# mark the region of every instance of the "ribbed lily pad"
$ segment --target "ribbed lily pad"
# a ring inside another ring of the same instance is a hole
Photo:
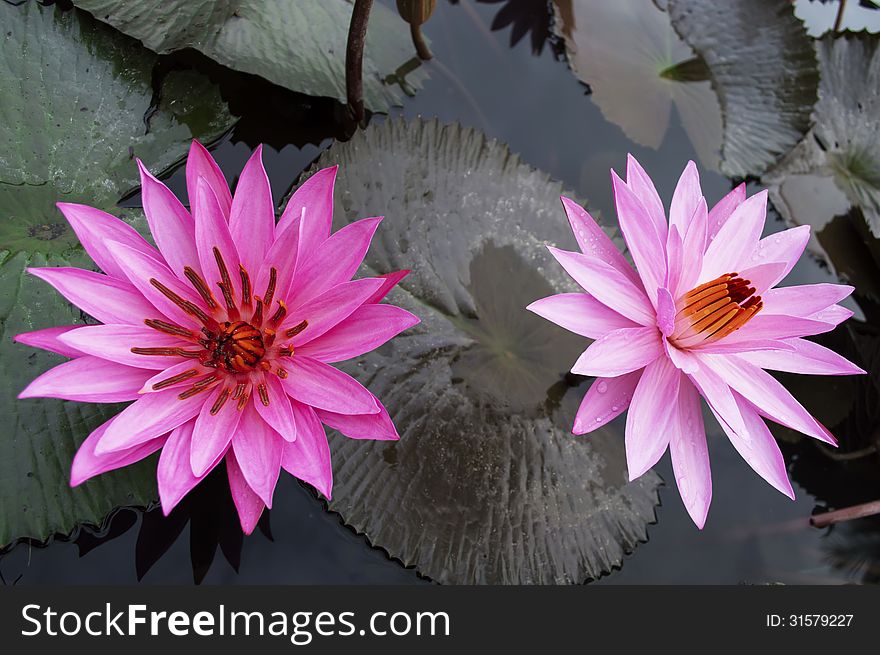
[[[732,177],[759,174],[796,143],[809,126],[809,112],[816,99],[818,77],[813,46],[801,22],[794,17],[788,0],[745,0],[733,3],[716,3],[697,0],[670,0],[660,3],[649,0],[621,0],[611,3],[596,3],[585,0],[555,0],[557,35],[564,37],[570,65],[577,76],[591,87],[592,97],[608,120],[620,125],[629,138],[642,145],[658,148],[665,138],[673,106],[702,163]]]
[[[345,102],[344,54],[352,9],[350,0],[295,1],[279,0],[74,0],[74,4],[138,40],[160,55],[191,47],[228,68],[258,75],[289,89],[309,95],[333,97]],[[377,3],[372,9],[364,54],[364,103],[371,110],[384,111],[402,100],[399,90],[384,83],[384,78],[415,56],[407,25],[387,7]],[[409,85],[418,87],[425,73],[418,71],[406,77]]]
[[[862,33],[823,37],[817,44],[821,74],[820,97],[813,114],[814,127],[792,151],[761,179],[769,187],[771,201],[783,217],[792,224],[810,224],[814,229],[813,248],[823,255],[836,270],[854,281],[865,279],[856,290],[880,298],[877,288],[877,268],[880,258],[880,196],[880,46],[880,38]],[[855,265],[863,260],[868,267]],[[852,242],[857,248],[843,246]]]
[[[89,432],[121,408],[44,399],[19,401],[15,396],[37,375],[62,361],[61,357],[12,343],[12,337],[19,332],[83,321],[82,314],[43,282],[23,273],[26,266],[92,266],[54,205],[56,201],[83,202],[109,210],[138,181],[133,156],[140,156],[155,171],[181,160],[193,136],[211,142],[233,123],[215,88],[204,78],[188,71],[170,74],[162,87],[162,101],[151,115],[149,133],[143,119],[151,108],[151,73],[156,57],[135,42],[77,11],[65,12],[30,2],[17,7],[0,1],[0,180],[0,415],[5,425],[0,441],[0,548],[22,538],[44,540],[56,533],[67,533],[83,522],[97,523],[115,506],[150,503],[155,497],[154,466],[148,463],[97,478],[74,490],[69,487],[69,467],[75,450]]]
[[[340,164],[334,222],[337,228],[361,216],[380,214],[387,216],[365,260],[371,271],[413,268],[391,301],[420,315],[423,323],[378,350],[345,366],[385,402],[402,436],[399,442],[354,441],[335,434],[331,439],[335,478],[333,509],[370,541],[428,577],[444,583],[579,583],[609,571],[646,536],[646,525],[653,520],[659,479],[653,472],[629,484],[626,479],[623,434],[616,425],[581,438],[570,433],[574,412],[587,386],[566,373],[586,342],[524,311],[527,303],[556,291],[571,290],[571,283],[551,261],[544,243],[576,248],[559,201],[561,186],[523,163],[504,146],[469,128],[430,121],[391,121],[373,126],[325,152],[316,166]]]

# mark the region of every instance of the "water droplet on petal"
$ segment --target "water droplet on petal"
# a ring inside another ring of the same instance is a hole
[[[606,382],[604,381],[600,381],[597,385],[597,392],[600,393],[605,393],[607,390],[608,386]]]

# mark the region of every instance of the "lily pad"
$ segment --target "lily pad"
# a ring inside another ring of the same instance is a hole
[[[0,131],[0,413],[6,426],[0,440],[0,548],[23,538],[42,541],[57,533],[68,533],[82,522],[97,523],[116,505],[147,504],[156,497],[154,466],[148,463],[97,478],[76,489],[69,489],[69,467],[75,450],[89,432],[118,411],[120,407],[45,400],[18,401],[15,396],[36,376],[62,361],[62,357],[12,343],[12,337],[20,332],[84,321],[83,315],[43,282],[23,273],[27,266],[92,266],[54,204],[58,201],[84,202],[109,211],[138,181],[133,156],[140,156],[153,171],[167,168],[182,158],[193,136],[208,142],[220,136],[233,122],[213,85],[194,72],[176,72],[166,77],[158,107],[152,107],[151,72],[157,57],[130,39],[78,11],[63,11],[28,2],[18,7],[0,2],[0,94],[4,98]],[[143,119],[150,111],[149,130]]]
[[[287,88],[308,95],[333,97],[345,103],[345,83],[344,58],[352,7],[350,0],[323,0],[319,2],[293,2],[287,0],[75,0],[74,4],[136,39],[155,52],[162,54],[192,48],[229,68],[258,75]],[[376,3],[371,11],[364,55],[364,101],[367,108],[386,112],[390,106],[400,104],[402,97],[397,89],[384,83],[383,79],[415,55],[406,24],[387,7]],[[422,70],[408,76],[407,84],[418,88],[425,74]]]
[[[863,234],[862,239],[869,247],[877,262],[880,251],[876,238],[880,236],[880,38],[862,33],[823,37],[817,44],[821,75],[820,96],[813,113],[814,126],[794,149],[761,179],[769,189],[771,201],[788,223],[811,225],[818,240],[812,242],[814,249],[823,254],[836,269],[846,272],[849,257],[845,251],[837,259],[828,256],[835,248],[833,236],[840,233],[839,226],[831,229],[836,217],[842,217]],[[877,277],[875,267],[868,277]]]
[[[658,149],[666,136],[674,107],[701,163],[732,177],[759,174],[796,143],[809,126],[809,112],[816,99],[818,77],[812,42],[786,0],[746,0],[732,4],[679,0],[658,3],[651,0],[619,0],[613,3],[596,3],[585,0],[554,0],[557,18],[554,30],[565,40],[569,63],[576,75],[591,88],[593,99],[607,119],[619,125],[633,142]],[[772,66],[765,65],[768,60],[780,63]]]
[[[397,442],[369,442],[332,435],[335,488],[330,508],[377,546],[431,579],[445,583],[570,583],[598,577],[619,564],[646,535],[646,525],[653,521],[660,478],[652,473],[627,483],[622,429],[616,425],[579,438],[569,432],[586,384],[566,372],[586,342],[525,311],[528,302],[556,291],[572,290],[572,283],[552,264],[544,243],[577,248],[558,200],[562,187],[520,161],[507,147],[469,128],[432,121],[399,121],[375,124],[346,143],[337,143],[322,155],[316,167],[340,164],[334,220],[337,229],[363,215],[385,214],[385,220],[367,256],[365,265],[374,272],[413,268],[390,300],[420,315],[422,323],[382,348],[344,365],[385,402],[402,438]]]

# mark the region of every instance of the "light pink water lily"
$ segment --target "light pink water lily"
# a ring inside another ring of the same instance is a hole
[[[807,374],[844,375],[865,372],[836,353],[802,337],[828,332],[853,313],[837,303],[852,293],[852,287],[827,283],[775,288],[799,259],[810,236],[806,225],[761,238],[766,216],[766,191],[747,197],[742,183],[708,210],[695,164],[689,161],[674,191],[668,219],[651,179],[632,156],[628,158],[626,182],[611,172],[619,224],[637,270],[632,267],[587,212],[568,198],[561,199],[582,253],[550,248],[551,253],[586,293],[565,293],[535,301],[527,309],[573,332],[595,340],[572,366],[572,373],[596,377],[577,411],[573,432],[580,435],[598,429],[628,409],[625,438],[628,471],[631,481],[649,470],[669,447],[678,489],[688,513],[699,528],[704,526],[713,492],[700,396],[704,399],[736,450],[759,475],[785,495],[794,498],[781,452],[763,419],[768,419],[835,446],[835,438],[765,369]]]
[[[258,148],[243,169],[233,196],[219,168],[205,148],[194,141],[187,160],[186,177],[191,212],[139,162],[144,210],[156,248],[120,219],[88,206],[63,203],[57,205],[102,273],[74,268],[29,269],[102,325],[56,327],[16,336],[17,341],[73,358],[35,379],[19,398],[48,397],[96,403],[135,401],[119,414],[96,429],[82,444],[72,464],[70,484],[75,486],[101,473],[128,465],[160,450],[157,475],[161,505],[166,514],[219,463],[224,462],[243,531],[252,532],[265,506],[271,507],[274,490],[282,468],[331,497],[332,475],[325,425],[355,439],[396,440],[399,436],[385,408],[369,390],[331,364],[368,352],[420,321],[407,311],[380,301],[408,271],[352,280],[382,218],[360,219],[331,235],[335,167],[317,172],[293,194],[277,224],[269,183]]]

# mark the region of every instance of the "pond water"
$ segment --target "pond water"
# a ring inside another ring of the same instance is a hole
[[[671,106],[668,125],[656,144],[642,145],[606,116],[613,115],[569,69],[562,40],[548,32],[551,18],[540,1],[481,2],[439,0],[432,18],[422,27],[435,58],[422,64],[429,75],[422,88],[389,116],[371,115],[370,123],[421,116],[471,126],[505,143],[528,165],[543,170],[608,220],[614,215],[608,169],[624,170],[627,152],[634,154],[651,175],[667,203],[684,163],[700,156],[677,104]],[[664,480],[655,522],[647,528],[648,540],[625,558],[621,568],[599,579],[598,584],[685,583],[819,583],[876,582],[880,577],[880,520],[865,519],[823,531],[808,526],[809,516],[818,508],[866,502],[880,497],[877,455],[842,463],[807,441],[781,437],[797,499],[791,502],[762,481],[743,461],[710,418],[707,427],[715,493],[705,530],[696,529],[678,498],[668,454],[654,469]],[[155,511],[119,510],[100,533],[85,529],[74,542],[57,539],[45,548],[21,542],[0,557],[0,571],[6,583],[188,583],[194,579],[212,584],[355,583],[424,584],[428,582],[343,525],[336,514],[326,512],[312,490],[282,474],[272,511],[253,535],[242,538],[223,480],[204,485],[167,520]],[[216,80],[241,122],[211,150],[230,180],[235,179],[254,147],[263,141],[265,162],[277,201],[343,130],[338,104],[277,90],[247,75],[226,73],[198,55],[165,57],[169,68],[195,66]],[[839,278],[812,255],[800,261],[786,284],[834,281]],[[821,3],[798,2],[797,15],[807,20],[812,34],[821,34],[836,12]],[[828,379],[807,390],[833,415],[843,395],[870,393],[848,387],[842,392]],[[702,188],[710,202],[730,190],[734,181],[701,165]],[[852,27],[880,29],[880,12],[853,7],[849,15]],[[847,300],[857,323],[877,314],[867,300]],[[167,181],[176,194],[185,195],[184,171],[178,169]],[[768,234],[785,228],[784,220],[774,210],[767,224]],[[637,48],[623,33],[618,48]],[[134,194],[122,204],[136,208],[140,199]],[[750,194],[760,188],[756,180],[750,180]],[[495,27],[506,16],[515,24]]]

